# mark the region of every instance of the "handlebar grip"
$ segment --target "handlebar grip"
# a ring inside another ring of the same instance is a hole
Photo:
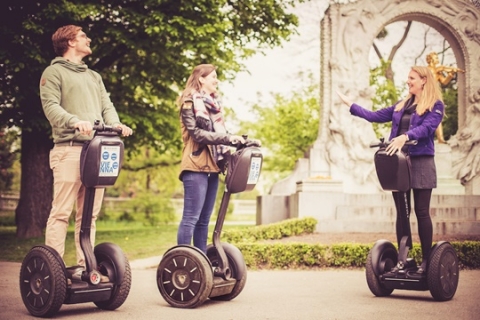
[[[110,126],[102,124],[98,125],[94,125],[92,129],[100,132],[104,131],[111,132],[122,133],[122,129],[117,127]]]

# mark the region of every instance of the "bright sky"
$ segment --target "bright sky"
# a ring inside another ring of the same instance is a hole
[[[233,108],[240,119],[245,120],[252,120],[247,109],[256,102],[258,92],[264,97],[268,97],[270,93],[290,92],[297,82],[295,76],[298,72],[311,70],[315,77],[319,79],[320,65],[320,22],[328,5],[328,0],[319,0],[300,4],[293,10],[299,17],[299,35],[295,35],[281,47],[269,50],[263,55],[257,55],[244,62],[249,72],[239,73],[233,83],[224,82],[220,84],[224,105]]]

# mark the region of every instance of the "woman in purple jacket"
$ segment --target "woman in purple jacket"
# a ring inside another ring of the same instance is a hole
[[[432,244],[433,232],[432,220],[429,213],[432,190],[437,184],[436,169],[434,159],[434,141],[435,131],[441,122],[444,114],[444,105],[442,99],[442,94],[439,86],[428,67],[415,66],[410,69],[407,82],[409,93],[406,98],[389,107],[376,111],[369,111],[354,103],[350,102],[347,96],[337,92],[342,101],[350,107],[350,113],[371,122],[381,123],[392,122],[392,127],[389,139],[392,143],[386,148],[387,154],[391,155],[401,150],[410,156],[412,174],[411,189],[406,193],[408,209],[410,211],[410,197],[412,189],[422,251],[422,262],[417,272],[422,274],[426,269],[426,265]],[[400,192],[392,192],[397,212],[396,231],[399,246],[402,235],[410,233],[400,221],[400,214],[405,208],[404,199]],[[409,140],[418,140],[416,145],[404,145]],[[412,247],[411,237],[407,241],[407,246]]]

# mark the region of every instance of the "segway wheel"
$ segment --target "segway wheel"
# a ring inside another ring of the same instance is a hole
[[[375,296],[380,297],[389,296],[394,290],[384,286],[380,279],[381,275],[391,270],[397,264],[397,252],[394,246],[389,242],[378,241],[370,251],[367,257],[366,270],[366,278],[369,289]]]
[[[246,283],[247,277],[247,268],[242,254],[240,250],[236,247],[228,243],[221,243],[224,250],[228,260],[229,267],[231,271],[231,278],[237,279],[237,281],[232,291],[228,294],[214,297],[210,297],[211,300],[215,300],[228,301],[233,299],[239,295],[244,288]],[[218,252],[212,244],[207,247],[207,256],[214,267],[216,265],[219,258],[218,256]]]
[[[459,261],[456,252],[449,242],[443,242],[434,246],[431,253],[429,263],[427,270],[427,279],[430,292],[433,298],[438,301],[446,301],[452,299],[457,289],[459,278]]]
[[[109,300],[103,301],[94,301],[94,304],[100,308],[106,310],[114,310],[120,307],[125,301],[128,296],[131,286],[132,277],[130,265],[128,260],[120,247],[112,243],[103,243],[96,246],[94,252],[98,265],[98,269],[102,275],[107,276],[110,282],[115,283]]]
[[[166,252],[157,269],[157,286],[162,296],[168,303],[174,307],[185,308],[194,308],[203,303],[208,297],[213,287],[213,278],[212,267],[205,254],[196,248],[187,246],[177,246]]]
[[[50,317],[57,313],[65,300],[67,287],[67,280],[63,268],[63,261],[59,261],[54,252],[48,247],[39,246],[31,249],[23,261],[20,270],[20,292],[25,306],[32,315],[38,317]]]

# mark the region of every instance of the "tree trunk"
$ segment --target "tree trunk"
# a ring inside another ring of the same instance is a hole
[[[52,142],[47,131],[23,129],[22,133],[21,152],[21,180],[20,197],[18,205],[15,212],[15,218],[17,229],[16,234],[17,238],[30,238],[43,236],[43,232],[50,212],[53,193],[53,175],[49,165],[49,152],[52,147]]]

